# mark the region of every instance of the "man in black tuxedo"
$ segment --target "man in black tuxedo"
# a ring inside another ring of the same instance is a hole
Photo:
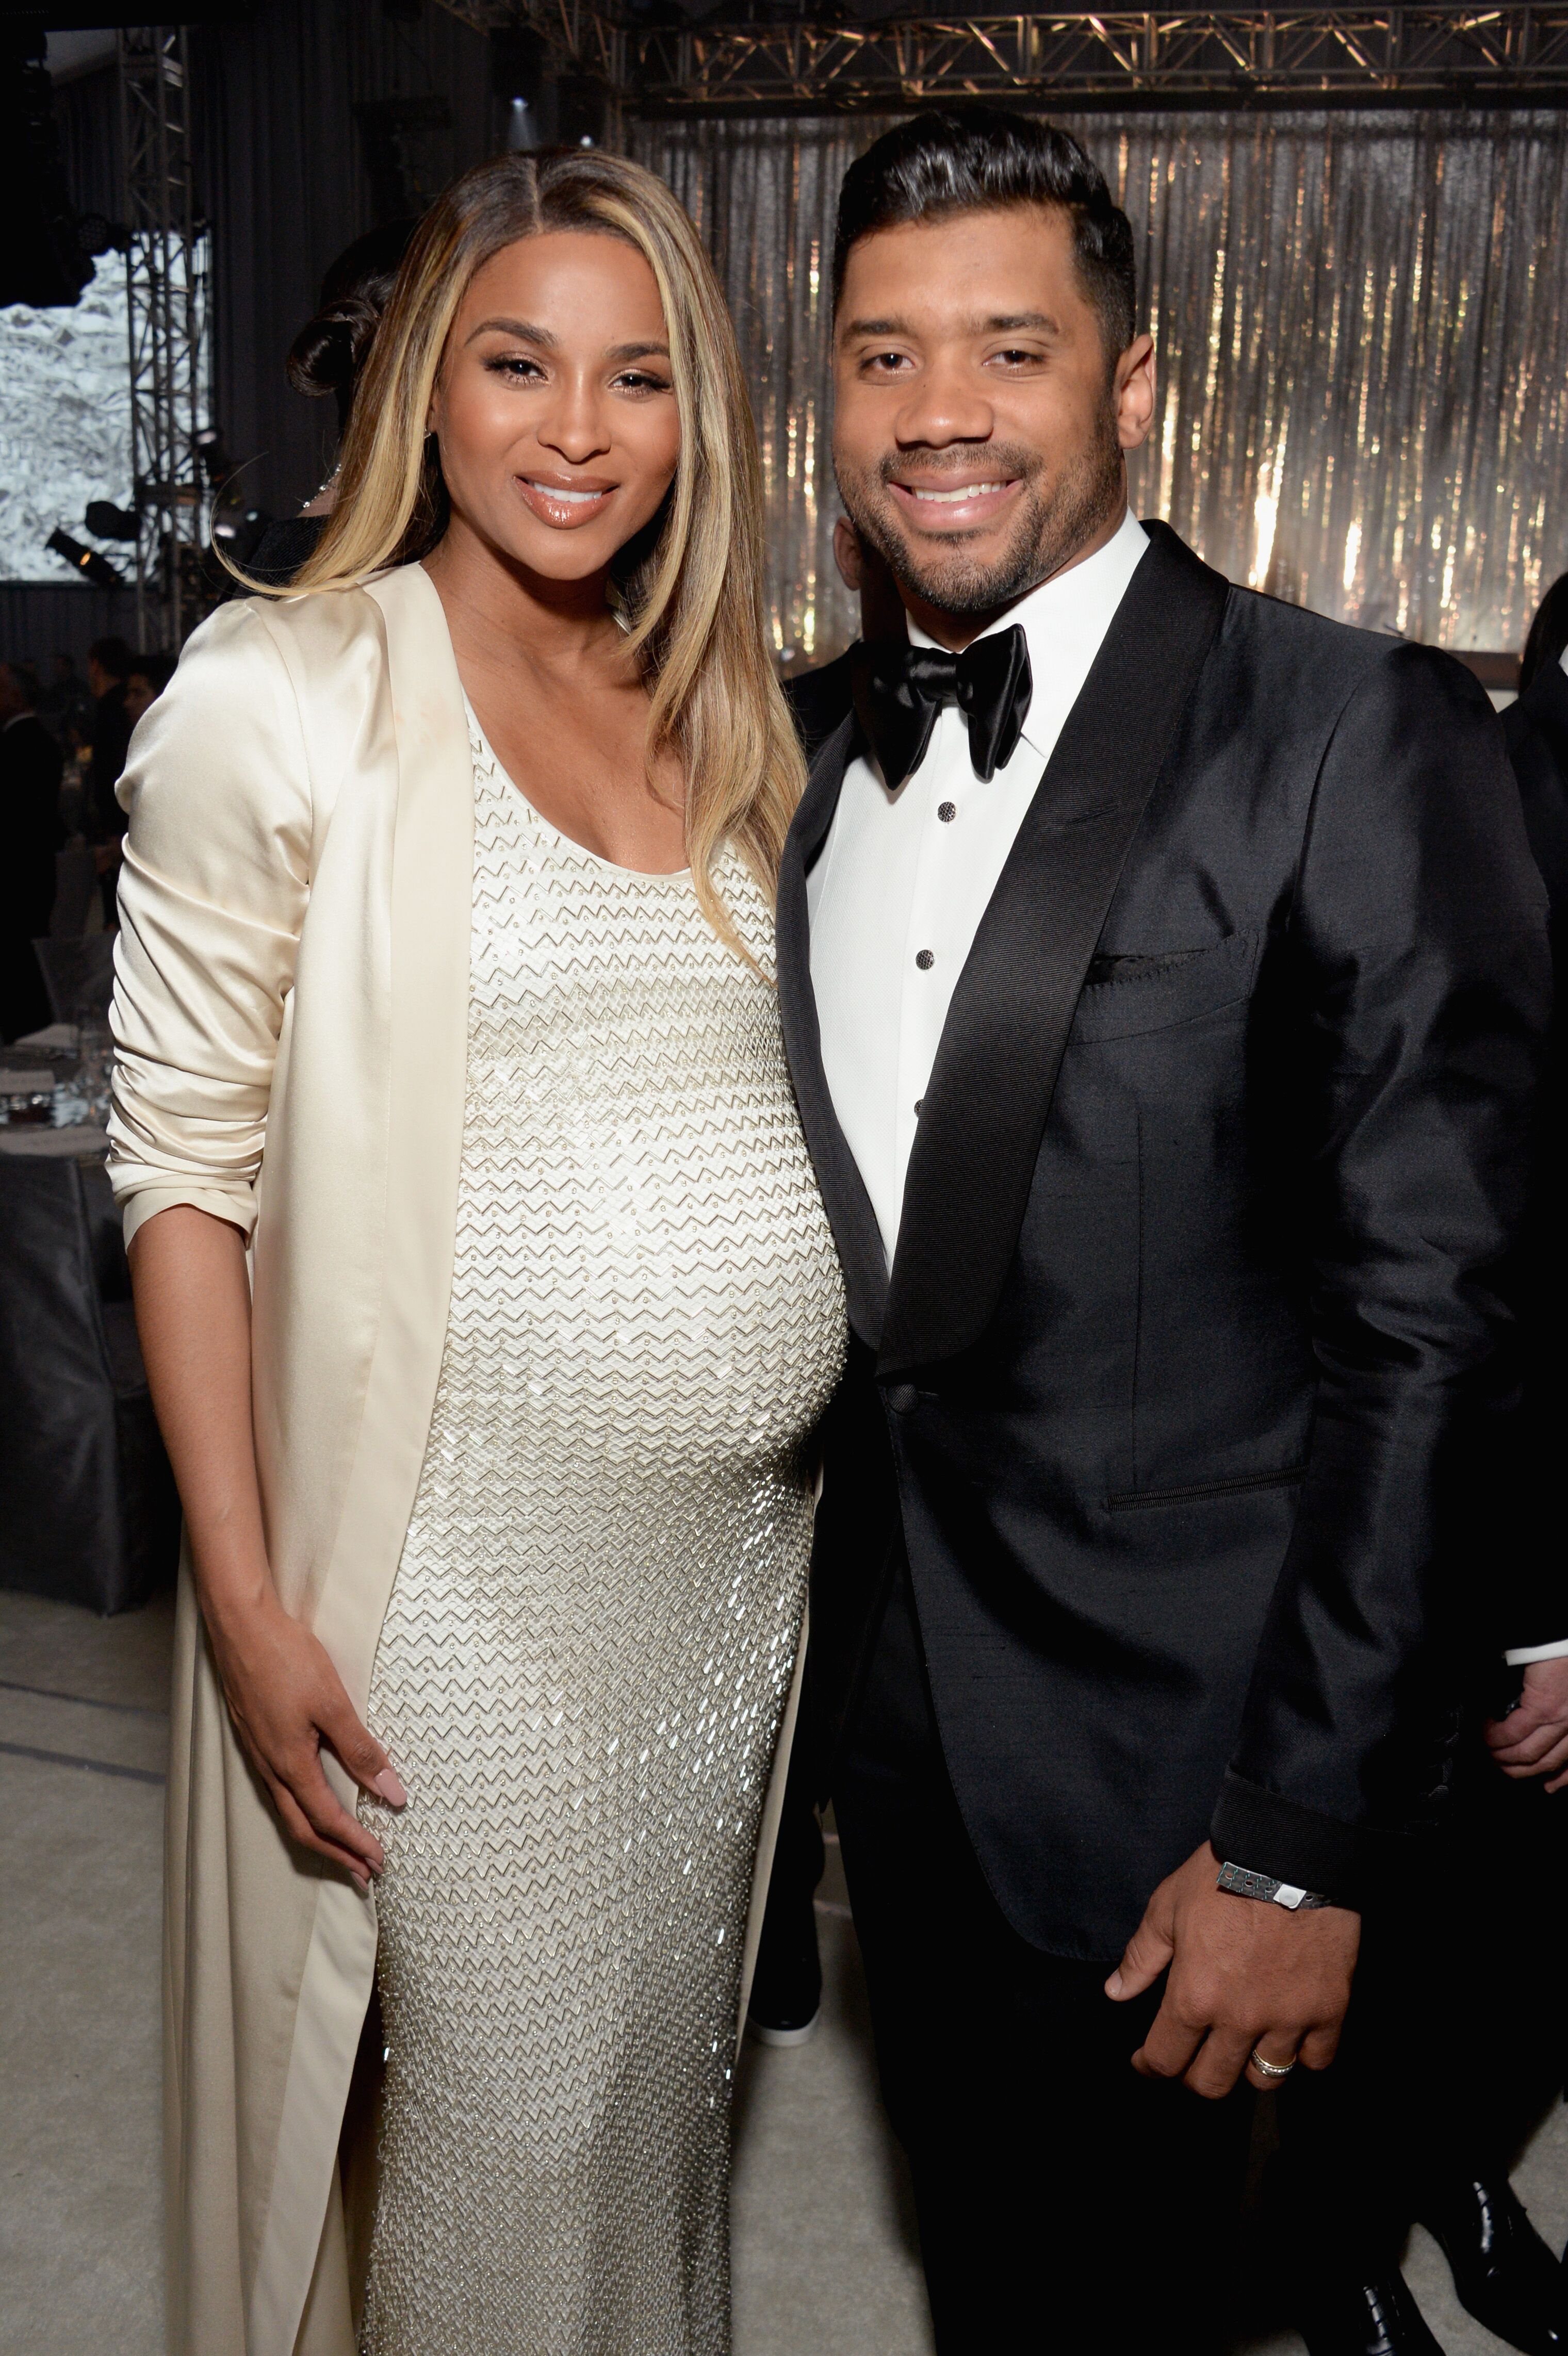
[[[94,851],[106,929],[117,924],[118,878],[127,822],[115,791],[126,760],[133,723],[125,700],[134,657],[124,639],[110,636],[94,642],[88,654],[87,678],[93,702],[88,787],[87,832]]]
[[[1526,1403],[1512,1465],[1493,1465],[1487,1627],[1473,1658],[1470,1697],[1450,1780],[1448,1837],[1424,1899],[1443,1916],[1443,1937],[1433,1944],[1423,1909],[1391,1923],[1363,1962],[1344,2048],[1327,2079],[1298,2083],[1282,2117],[1283,2148],[1271,2178],[1270,2223],[1283,2246],[1312,2251],[1312,2292],[1331,2281],[1356,2286],[1362,2312],[1381,2315],[1392,2356],[1430,2356],[1436,2343],[1423,2330],[1398,2268],[1412,2219],[1424,2223],[1448,2256],[1459,2301],[1499,2340],[1530,2356],[1568,2352],[1568,2282],[1509,2181],[1517,2148],[1563,2090],[1568,2042],[1558,1965],[1568,1941],[1568,1590],[1564,1578],[1557,1460],[1568,1411],[1562,1336],[1568,1319],[1568,1264],[1563,1220],[1568,1090],[1559,1009],[1542,1111],[1527,1312],[1521,1320]],[[1505,732],[1531,850],[1548,894],[1549,932],[1560,987],[1568,954],[1568,574],[1550,589],[1531,627]],[[1391,2100],[1376,2057],[1393,2040],[1422,2054],[1423,2065]],[[1311,2292],[1302,2310],[1311,2348],[1318,2338]]]
[[[779,1001],[802,1115],[846,1271],[855,1343],[828,1427],[812,1602],[811,1706],[867,1967],[885,2095],[911,2163],[940,2350],[1209,2348],[1223,2335],[1223,2230],[1248,2126],[1236,2090],[1330,2062],[1348,2000],[1362,1912],[1391,1901],[1441,1790],[1475,1529],[1476,1469],[1515,1410],[1509,1297],[1550,991],[1543,903],[1487,700],[1457,664],[1230,587],[1165,529],[1128,517],[1123,457],[1151,423],[1152,345],[1134,332],[1132,232],[1083,151],[1041,123],[968,108],[915,119],[876,143],[845,178],[834,254],[835,472],[849,518],[898,581],[910,643],[856,654],[853,710],[818,752],[779,879]]]
[[[58,744],[38,716],[38,691],[29,674],[19,666],[0,663],[0,1040],[10,1041],[48,1023],[51,1012],[33,942],[48,935],[56,886],[56,856],[65,841],[59,805],[62,757]]]

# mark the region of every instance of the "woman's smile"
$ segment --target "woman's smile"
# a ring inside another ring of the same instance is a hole
[[[571,530],[584,525],[605,512],[619,486],[602,477],[556,476],[540,469],[513,478],[531,513],[553,529]]]

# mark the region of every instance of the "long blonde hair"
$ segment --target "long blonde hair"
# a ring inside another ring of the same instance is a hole
[[[673,751],[684,767],[686,844],[698,900],[719,936],[746,954],[713,876],[724,846],[732,845],[771,895],[789,821],[804,783],[804,766],[789,713],[766,651],[763,614],[761,477],[752,416],[725,298],[690,219],[663,181],[633,162],[595,150],[502,156],[471,169],[445,193],[413,235],[358,388],[341,455],[337,502],[314,553],[282,595],[338,591],[427,554],[444,532],[448,512],[437,447],[425,424],[448,336],[475,272],[510,243],[551,230],[587,230],[621,237],[646,258],[658,285],[670,341],[682,442],[675,480],[655,521],[620,554],[615,588],[650,692],[649,755]]]

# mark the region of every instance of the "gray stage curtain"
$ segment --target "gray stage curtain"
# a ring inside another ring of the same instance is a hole
[[[1568,309],[1561,241],[1568,212],[1568,114],[1541,112],[1060,116],[1104,168],[1138,235],[1141,302],[1160,349],[1160,402],[1154,436],[1132,469],[1136,510],[1164,516],[1229,575],[1347,620],[1461,649],[1519,648],[1541,590],[1568,564]],[[773,534],[769,589],[776,645],[788,660],[824,660],[854,632],[852,606],[833,570],[829,543],[835,507],[827,459],[829,270],[834,196],[843,170],[886,123],[839,119],[639,125],[634,151],[672,184],[703,229],[735,310],[757,409]]]
[[[78,212],[100,214],[113,223],[122,220],[125,212],[118,73],[113,61],[56,82],[53,88],[54,112],[68,187]]]
[[[314,312],[320,278],[336,254],[387,214],[385,192],[376,189],[358,108],[366,102],[412,100],[429,118],[411,124],[402,142],[404,176],[415,211],[452,177],[495,150],[499,118],[489,88],[487,39],[446,9],[430,4],[412,21],[360,0],[271,0],[267,7],[188,31],[195,96],[198,210],[212,226],[215,413],[227,447],[246,465],[246,497],[276,512],[288,514],[309,497],[335,459],[332,404],[303,398],[287,386],[283,361],[296,331]],[[125,210],[117,71],[112,64],[56,85],[55,106],[69,187],[78,209],[120,219]]]
[[[413,21],[362,0],[272,0],[266,7],[189,32],[197,103],[199,202],[213,226],[216,417],[231,452],[247,464],[246,495],[274,513],[288,514],[309,498],[335,459],[333,404],[294,393],[284,376],[284,359],[296,331],[314,314],[321,274],[337,254],[379,219],[358,104],[403,98],[424,102],[436,119],[410,131],[405,145],[415,209],[496,145],[487,40],[444,8],[428,5]]]

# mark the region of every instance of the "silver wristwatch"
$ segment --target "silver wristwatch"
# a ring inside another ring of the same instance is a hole
[[[1320,1909],[1329,1906],[1333,1901],[1323,1895],[1302,1889],[1228,1861],[1222,1864],[1218,1878],[1218,1887],[1233,1894],[1274,1903],[1292,1911]]]

